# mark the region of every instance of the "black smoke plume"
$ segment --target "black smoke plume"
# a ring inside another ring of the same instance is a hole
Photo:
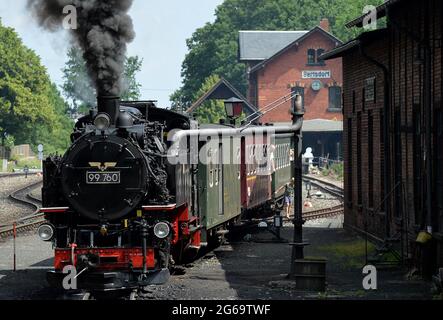
[[[51,31],[61,29],[66,15],[62,13],[65,6],[72,5],[77,9],[77,29],[70,31],[74,39],[83,51],[83,55],[86,62],[89,76],[95,85],[98,95],[109,95],[120,96],[122,89],[122,80],[127,46],[135,37],[132,20],[128,12],[134,0],[28,0],[28,7],[32,12],[41,26]]]

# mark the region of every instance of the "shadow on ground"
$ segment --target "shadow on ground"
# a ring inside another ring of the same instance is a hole
[[[342,229],[304,228],[304,237],[310,244],[305,250],[305,257],[320,257],[328,259],[327,270],[327,292],[323,293],[313,292],[300,292],[295,289],[295,282],[288,280],[286,276],[290,270],[291,247],[287,244],[271,243],[232,243],[231,248],[223,246],[214,252],[224,272],[226,280],[236,292],[239,299],[369,299],[432,299],[429,282],[413,280],[406,280],[407,270],[399,267],[378,268],[378,291],[365,291],[362,284],[363,276],[362,271],[366,261],[365,256],[366,248],[365,241],[354,234]],[[292,239],[292,228],[287,227],[282,230],[282,236],[287,239]],[[259,234],[252,237],[262,239],[270,237],[265,234]],[[369,252],[374,249],[369,246]]]

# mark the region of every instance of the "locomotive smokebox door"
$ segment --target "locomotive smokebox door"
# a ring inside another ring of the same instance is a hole
[[[119,219],[134,210],[141,202],[147,193],[148,186],[146,161],[139,149],[118,136],[98,136],[91,134],[80,139],[70,150],[67,154],[62,173],[62,182],[63,192],[73,208],[88,218],[98,221]]]

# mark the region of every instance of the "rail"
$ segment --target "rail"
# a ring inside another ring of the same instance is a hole
[[[29,191],[34,189],[43,183],[40,181],[17,190],[10,194],[9,198],[13,201],[20,204],[25,205],[34,209],[34,212],[30,215],[17,219],[14,222],[3,225],[0,225],[0,239],[8,238],[14,235],[14,233],[19,233],[33,230],[45,221],[44,214],[38,213],[41,205],[41,201],[30,194]]]
[[[307,221],[336,216],[344,213],[344,207],[343,203],[344,195],[344,189],[330,182],[325,181],[321,179],[318,179],[313,177],[303,176],[303,181],[309,181],[313,185],[327,193],[328,193],[338,198],[342,203],[338,205],[327,208],[317,210],[304,213],[303,216],[303,220]]]

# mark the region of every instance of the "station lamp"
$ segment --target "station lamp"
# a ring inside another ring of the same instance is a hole
[[[243,107],[244,101],[234,97],[224,101],[225,109],[228,118],[233,119],[235,119],[241,116],[243,109]]]

